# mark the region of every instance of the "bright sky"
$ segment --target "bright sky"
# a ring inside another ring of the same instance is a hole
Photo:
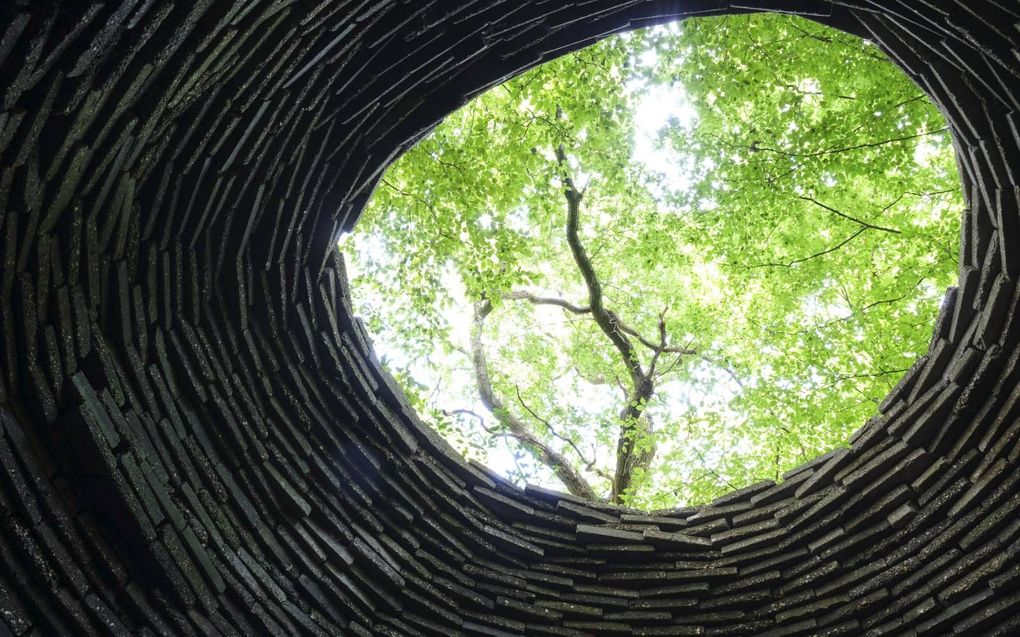
[[[646,88],[647,92],[640,101],[636,110],[635,120],[637,127],[634,143],[634,155],[649,169],[662,174],[671,190],[680,191],[689,188],[693,183],[685,162],[680,161],[676,153],[668,149],[660,148],[656,141],[660,131],[672,121],[687,129],[693,128],[696,123],[697,115],[693,108],[686,99],[683,89],[677,86],[654,86]],[[639,83],[633,83],[627,88],[633,92],[643,88]]]

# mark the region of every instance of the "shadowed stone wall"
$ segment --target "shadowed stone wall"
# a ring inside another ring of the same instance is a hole
[[[7,0],[0,13],[0,634],[687,635],[1020,635],[1020,325],[1017,279],[1020,269],[1020,8],[1014,0],[751,0],[741,2],[616,0],[233,0],[91,2]],[[950,290],[926,354],[849,446],[788,472],[783,482],[754,485],[704,506],[651,516],[538,489],[517,490],[480,467],[468,465],[412,414],[371,353],[363,326],[352,315],[336,235],[352,226],[384,167],[446,114],[501,79],[608,34],[693,14],[758,9],[791,10],[875,40],[937,102],[952,126],[968,205],[963,226],[959,289]]]

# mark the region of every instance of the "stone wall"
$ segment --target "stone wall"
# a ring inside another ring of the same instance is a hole
[[[734,1],[552,0],[125,0],[120,2],[7,0],[0,10],[0,635],[84,634],[605,635],[1020,635],[1020,321],[1016,283],[1020,268],[1020,10],[1015,0],[754,0]],[[967,198],[959,288],[948,294],[929,349],[849,446],[790,471],[781,483],[756,484],[704,506],[651,516],[532,488],[521,491],[479,467],[466,464],[413,415],[372,355],[363,326],[352,314],[336,235],[351,228],[384,167],[446,114],[481,91],[533,65],[614,32],[695,14],[762,9],[794,11],[875,40],[937,102],[952,126]]]

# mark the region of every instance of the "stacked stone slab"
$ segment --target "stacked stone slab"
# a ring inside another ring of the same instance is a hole
[[[1011,0],[776,0],[653,2],[645,0],[247,0],[43,2],[7,0],[0,10],[0,634],[367,635],[1020,635],[1020,315],[1020,6]],[[771,481],[734,492],[706,506],[652,514],[587,502],[538,488],[519,489],[461,458],[416,418],[373,355],[364,327],[352,313],[343,262],[333,245],[340,231],[352,229],[382,170],[443,116],[502,79],[612,33],[692,15],[749,9],[796,12],[874,40],[935,100],[952,126],[968,206],[963,224],[959,286],[948,293],[926,353],[849,444]]]

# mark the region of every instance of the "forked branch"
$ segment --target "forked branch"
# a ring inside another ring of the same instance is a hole
[[[475,378],[481,402],[494,416],[506,431],[519,442],[522,447],[534,456],[536,460],[550,468],[560,480],[571,494],[590,500],[597,500],[598,496],[590,485],[573,465],[568,458],[557,450],[542,442],[526,423],[515,416],[493,390],[482,341],[482,333],[485,320],[492,310],[492,304],[487,300],[483,300],[475,305],[474,322],[471,337],[471,352]]]
[[[656,448],[652,438],[653,424],[645,409],[655,390],[655,366],[662,352],[674,349],[668,345],[664,317],[660,314],[658,343],[642,337],[634,330],[626,326],[613,311],[605,307],[602,284],[579,237],[579,221],[581,204],[585,193],[577,188],[570,174],[567,157],[562,145],[555,152],[567,206],[566,236],[571,253],[588,291],[589,310],[594,321],[615,347],[630,378],[630,386],[626,392],[626,402],[619,413],[619,429],[617,442],[616,467],[612,483],[611,501],[619,502],[631,486],[636,472],[649,467],[655,455]],[[635,347],[628,334],[635,337],[639,343],[652,350],[652,357],[647,372],[642,366]],[[690,348],[681,348],[678,353]]]

